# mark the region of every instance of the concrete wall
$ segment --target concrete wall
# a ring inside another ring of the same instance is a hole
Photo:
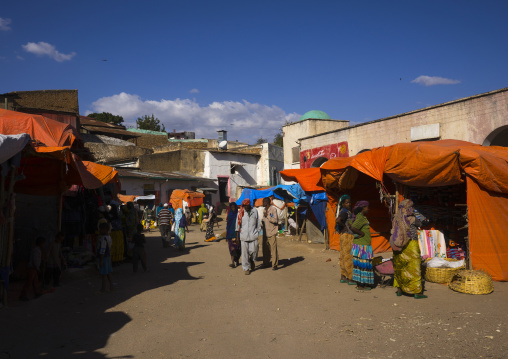
[[[284,169],[284,163],[283,161],[284,157],[283,148],[269,143],[264,143],[260,145],[261,149],[261,157],[258,164],[258,175],[257,173],[258,183],[256,184],[263,186],[272,186],[278,184],[273,182],[273,171],[275,170],[280,184],[280,176],[279,172]]]
[[[230,198],[235,199],[236,189],[237,185],[250,186],[256,185],[258,180],[257,176],[259,156],[247,154],[240,154],[224,152],[222,153],[205,151],[206,155],[204,163],[204,177],[212,179],[218,179],[219,176],[229,177],[229,194]],[[236,162],[243,163],[243,166],[238,166],[234,174],[231,174],[230,169],[231,162]],[[215,203],[219,201],[219,193],[212,195],[212,203]]]
[[[112,145],[100,143],[87,142],[83,145],[86,149],[87,147],[94,157],[95,161],[101,163],[112,161],[116,161],[126,159],[130,159],[137,158],[141,156],[151,154],[152,150],[135,146],[124,146]]]
[[[175,171],[197,176],[199,177],[203,177],[205,155],[206,151],[194,150],[187,150],[183,151],[176,151],[160,153],[139,157],[139,167],[144,171]]]
[[[508,124],[508,88],[475,96],[384,119],[309,138],[301,138],[302,151],[308,149],[344,141],[348,142],[350,157],[363,150],[405,142],[411,142],[411,128],[426,125],[439,124],[440,139],[457,139],[482,144],[490,133],[502,126]]]
[[[312,136],[321,133],[335,130],[349,126],[349,121],[335,120],[318,120],[309,119],[300,121],[289,124],[282,127],[284,139],[284,169],[295,168],[299,168],[299,164],[294,164],[300,161],[293,163],[292,148],[298,146],[299,146],[298,140],[303,137]]]

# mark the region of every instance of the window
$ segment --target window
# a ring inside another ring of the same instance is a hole
[[[292,162],[295,163],[299,163],[300,161],[300,147],[298,146],[292,148]]]

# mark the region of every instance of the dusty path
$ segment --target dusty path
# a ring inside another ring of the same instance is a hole
[[[508,358],[508,284],[495,282],[495,293],[485,296],[472,296],[453,292],[445,286],[430,283],[427,287],[428,300],[415,300],[409,297],[396,298],[393,288],[377,288],[368,293],[357,293],[353,287],[338,283],[338,252],[323,251],[322,246],[302,244],[283,239],[279,240],[282,268],[275,272],[269,269],[258,269],[249,276],[244,275],[241,268],[230,269],[226,242],[206,243],[197,226],[193,226],[187,240],[187,250],[183,252],[161,248],[159,237],[151,232],[147,248],[150,272],[133,274],[131,265],[127,264],[115,268],[114,281],[119,285],[115,293],[94,295],[100,284],[97,277],[65,281],[62,288],[37,300],[14,304],[9,308],[0,310],[0,358],[287,358],[477,358],[481,357]]]

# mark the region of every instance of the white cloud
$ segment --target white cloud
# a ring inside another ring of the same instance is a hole
[[[19,60],[23,61],[24,59],[22,56],[18,55],[15,57]]]
[[[451,85],[460,83],[460,81],[436,76],[428,76],[422,75],[411,81],[411,83],[415,83],[420,84],[425,86],[444,85]]]
[[[63,54],[56,50],[55,46],[45,42],[40,42],[36,43],[32,42],[28,42],[26,45],[22,45],[22,48],[27,52],[32,53],[39,56],[47,56],[53,59],[58,62],[62,62],[65,61],[70,60],[76,55],[75,51],[69,54]]]
[[[0,18],[0,31],[7,31],[11,30],[10,26],[9,26],[11,23],[12,22],[11,19],[5,18]]]
[[[287,113],[277,106],[269,106],[245,101],[239,102],[233,101],[215,102],[203,107],[194,100],[186,99],[164,100],[157,101],[151,100],[143,100],[137,95],[128,94],[122,93],[108,97],[103,97],[92,103],[92,112],[108,112],[123,116],[126,126],[135,126],[135,121],[137,117],[154,114],[165,126],[167,131],[192,131],[196,133],[196,138],[217,138],[216,130],[228,130],[228,140],[237,140],[253,144],[260,136],[266,138],[271,141],[280,127],[288,121],[292,122],[298,120],[300,115],[293,113]]]
[[[199,93],[199,90],[195,88],[192,89],[188,92],[193,93]]]

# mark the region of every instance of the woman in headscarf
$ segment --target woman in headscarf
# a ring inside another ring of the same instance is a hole
[[[365,201],[360,201],[355,204],[353,211],[354,215],[353,222],[351,227],[361,232],[362,233],[354,237],[351,253],[353,257],[353,279],[357,284],[357,289],[362,291],[371,289],[374,284],[374,276],[372,264],[373,252],[371,244],[370,224],[366,216],[369,210],[369,202]]]
[[[199,224],[201,224],[203,219],[204,215],[208,213],[208,209],[206,208],[205,204],[201,204],[201,206],[199,210],[198,211],[198,220]]]
[[[340,259],[341,276],[340,283],[349,283],[347,284],[356,285],[353,281],[353,258],[351,253],[354,237],[354,233],[352,227],[351,197],[345,193],[338,201],[338,209],[336,217],[336,231],[340,236]]]
[[[187,221],[185,215],[184,217],[182,208],[178,208],[175,215],[175,226],[174,233],[175,231],[174,243],[175,247],[179,250],[181,250],[185,248],[185,241],[186,235],[185,231],[187,230],[187,234],[188,232]]]
[[[418,243],[418,228],[422,223],[414,216],[413,202],[407,198],[400,203],[392,224],[392,234],[390,240],[394,255],[393,257],[394,273],[394,285],[397,289],[396,296],[401,296],[403,292],[414,295],[415,299],[428,298],[423,294],[423,290],[421,278],[421,255]]]
[[[214,234],[213,227],[216,220],[216,216],[215,211],[213,206],[210,206],[209,215],[206,230],[205,237],[205,241],[208,242],[214,241],[216,239]]]
[[[241,254],[241,246],[240,242],[237,237],[236,224],[237,224],[238,208],[237,204],[234,202],[230,202],[230,209],[227,216],[227,223],[226,227],[227,231],[226,238],[228,243],[228,247],[231,258],[231,263],[230,267],[235,268],[239,265],[239,261]]]

